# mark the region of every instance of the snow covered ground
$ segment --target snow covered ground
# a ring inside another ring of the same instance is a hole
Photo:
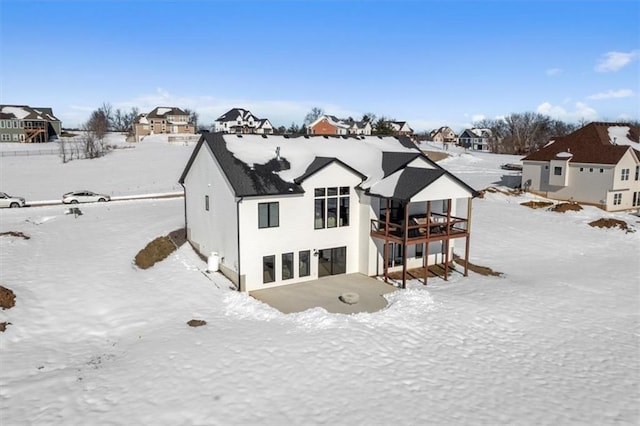
[[[16,307],[0,312],[0,322],[11,322],[0,336],[0,414],[3,425],[109,425],[381,424],[636,425],[640,420],[640,333],[639,232],[592,228],[586,223],[602,217],[619,217],[638,229],[638,217],[628,214],[611,214],[592,208],[562,214],[519,206],[530,196],[514,197],[496,193],[474,201],[471,261],[504,273],[504,277],[454,274],[448,282],[432,278],[427,288],[416,282],[390,296],[387,310],[353,315],[330,314],[320,308],[288,316],[230,288],[227,280],[218,275],[204,276],[205,265],[187,245],[147,271],[133,267],[133,257],[149,240],[183,226],[183,204],[181,199],[125,201],[81,206],[82,216],[67,215],[63,206],[0,210],[0,232],[22,231],[31,239],[0,236],[0,284],[16,292]],[[149,140],[127,150],[119,150],[102,159],[76,161],[63,165],[55,158],[16,157],[0,157],[3,189],[37,199],[55,198],[76,182],[89,189],[119,194],[172,191],[192,148]],[[441,164],[478,189],[501,181],[500,164],[518,161],[517,157],[454,151]],[[193,318],[207,320],[205,327],[191,328],[185,323]]]

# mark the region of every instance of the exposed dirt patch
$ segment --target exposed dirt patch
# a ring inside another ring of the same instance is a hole
[[[522,190],[518,188],[512,189],[505,189],[493,187],[488,187],[483,190],[481,190],[480,189],[478,198],[484,198],[485,193],[499,193],[510,196],[518,196],[524,193],[523,192]]]
[[[440,151],[435,151],[423,150],[422,152],[431,159],[431,160],[436,162],[444,159],[449,157],[450,155],[444,152]]]
[[[185,228],[183,228],[175,230],[168,234],[168,237],[172,240],[174,244],[178,247],[182,246],[186,241],[186,232]]]
[[[468,269],[478,274],[485,276],[503,276],[504,274],[500,272],[493,271],[491,268],[478,265],[468,262]],[[454,254],[454,261],[460,266],[464,267],[464,261],[465,260]]]
[[[0,332],[4,332],[6,330],[6,326],[12,324],[8,322],[1,322],[0,325]]]
[[[22,238],[26,240],[30,239],[31,237],[27,235],[22,232],[12,231],[7,231],[9,232],[4,232],[0,233],[0,236],[10,236],[15,237]]]
[[[560,203],[550,208],[551,211],[563,213],[567,211],[579,211],[583,209],[581,205],[577,203]]]
[[[525,202],[521,203],[521,205],[529,207],[533,209],[546,208],[552,206],[553,204],[552,202],[538,201],[527,201],[529,202]]]
[[[444,264],[439,264],[435,265],[430,265],[427,270],[427,278],[436,277],[444,277],[445,271]],[[407,270],[407,279],[425,279],[425,268],[411,268]],[[396,271],[392,272],[389,272],[388,277],[394,280],[402,280],[402,271]],[[449,264],[449,276],[455,270],[455,266],[451,261]]]
[[[147,244],[148,245],[135,256],[135,265],[142,269],[148,269],[156,263],[163,260],[176,250],[176,246],[172,240],[167,236],[163,236],[155,239]]]
[[[208,323],[204,320],[199,320],[193,319],[189,321],[188,320],[187,324],[192,327],[197,327],[206,325]]]
[[[15,295],[13,291],[3,286],[0,286],[0,307],[3,309],[9,309],[15,305]]]
[[[142,269],[147,269],[167,257],[174,251],[186,242],[186,233],[184,227],[171,232],[166,236],[159,237],[150,242],[147,246],[136,255],[135,262],[136,266]]]
[[[593,227],[606,228],[612,228],[617,227],[624,231],[628,233],[635,232],[635,230],[630,228],[626,222],[621,220],[609,218],[602,218],[595,221],[590,222],[589,225]]]

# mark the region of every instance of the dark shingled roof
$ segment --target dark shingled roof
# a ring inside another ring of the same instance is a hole
[[[276,172],[289,169],[290,165],[285,156],[278,159],[274,158],[262,165],[258,164],[251,166],[239,160],[228,150],[225,138],[233,137],[220,132],[216,133],[206,133],[202,135],[189,160],[179,180],[180,183],[184,183],[186,176],[203,144],[207,145],[233,189],[235,195],[240,197],[251,196],[295,194],[304,193],[303,189],[300,185],[305,179],[321,170],[330,164],[337,162],[352,171],[364,180],[367,176],[337,158],[316,156],[307,167],[304,173],[296,179],[294,183],[284,181]],[[473,196],[477,196],[477,192],[418,151],[409,137],[394,137],[402,145],[414,149],[414,152],[382,152],[382,167],[385,177],[405,167],[399,181],[393,198],[407,200],[441,176],[446,174],[471,192]],[[433,165],[434,169],[406,167],[411,161],[417,158],[421,158]],[[342,139],[358,139],[358,137],[343,137]],[[326,136],[312,136],[312,138],[326,138]],[[303,139],[310,139],[308,135]]]
[[[401,173],[399,178],[392,198],[403,201],[408,201],[415,195],[423,189],[431,184],[446,173],[446,171],[442,169],[432,169],[408,167],[400,172]]]
[[[414,153],[390,152],[383,152],[382,166],[384,173],[384,178],[395,172],[422,154],[416,152]]]
[[[278,171],[289,168],[288,162],[284,158],[279,161],[274,159],[263,165],[255,165],[251,167],[237,159],[233,155],[228,149],[222,133],[206,133],[202,135],[179,181],[183,184],[187,173],[203,143],[207,144],[220,166],[232,187],[236,196],[274,195],[304,193],[303,189],[299,185],[283,181],[274,171]]]
[[[147,118],[162,118],[169,115],[173,116],[176,115],[188,115],[186,112],[179,108],[175,107],[156,107],[155,109],[150,112],[147,116]],[[159,114],[158,111],[159,109],[163,109],[169,110],[163,114]]]
[[[563,152],[570,152],[572,156],[571,161],[575,163],[617,164],[626,152],[631,148],[640,158],[640,152],[628,145],[614,145],[610,140],[608,129],[612,127],[621,126],[629,127],[628,137],[633,141],[638,142],[640,138],[640,128],[631,124],[594,122],[589,124],[574,132],[564,137],[556,138],[554,142],[524,157],[522,161],[550,161],[556,159],[556,155]]]

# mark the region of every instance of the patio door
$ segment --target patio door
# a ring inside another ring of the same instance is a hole
[[[323,249],[319,250],[318,263],[318,276],[321,277],[346,273],[346,247],[336,247],[338,248]]]

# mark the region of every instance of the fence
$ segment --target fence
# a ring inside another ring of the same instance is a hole
[[[50,155],[58,155],[60,151],[56,148],[54,149],[28,150],[3,151],[0,151],[0,157],[19,156],[27,156]]]

